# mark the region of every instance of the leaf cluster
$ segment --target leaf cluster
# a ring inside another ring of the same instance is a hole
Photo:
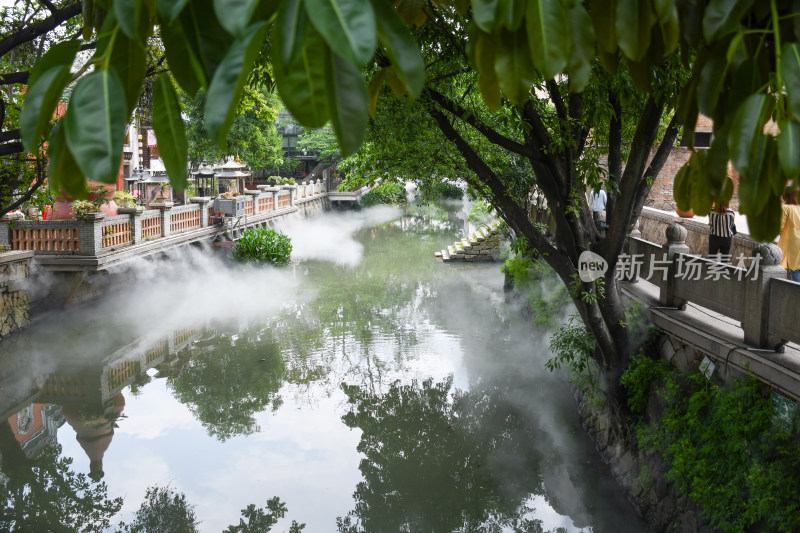
[[[237,261],[247,262],[269,263],[275,265],[285,265],[290,263],[292,247],[290,237],[271,228],[261,227],[246,230],[235,246],[233,256]]]

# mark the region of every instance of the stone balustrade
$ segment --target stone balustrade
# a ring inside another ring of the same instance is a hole
[[[29,221],[8,214],[0,220],[0,244],[15,250],[31,251],[36,255],[59,256],[100,256],[125,249],[130,249],[157,241],[195,233],[221,226],[224,219],[213,216],[213,198],[197,197],[191,199],[189,204],[177,206],[170,202],[152,204],[151,209],[145,210],[140,207],[119,208],[119,215],[108,217],[103,213],[93,213],[88,220],[63,220]],[[327,194],[317,181],[302,186],[302,192],[297,185],[286,185],[279,187],[259,186],[257,190],[245,190],[245,217],[253,217],[253,222],[289,210],[296,210],[301,204],[315,200]]]
[[[686,243],[687,229],[680,224],[674,223],[666,228],[666,244],[660,245],[634,236],[630,236],[628,253],[620,257],[617,265],[619,277],[629,280],[644,279],[658,286],[660,306],[683,309],[688,301],[742,323],[745,343],[758,349],[779,350],[787,342],[800,343],[800,284],[788,281],[786,270],[780,267],[781,251],[774,243],[757,243],[749,256],[740,255],[732,258],[732,263],[723,263],[693,254]]]

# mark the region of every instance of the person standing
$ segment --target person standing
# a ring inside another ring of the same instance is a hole
[[[591,196],[591,207],[594,221],[605,221],[605,211],[607,200],[606,192],[601,187],[598,192],[593,192]]]
[[[782,228],[778,244],[782,251],[783,255],[781,266],[787,269],[788,276],[792,281],[800,282],[800,206],[798,206],[798,192],[796,188],[792,190],[787,189],[783,197],[784,203],[782,206]]]
[[[723,257],[723,261],[729,262],[729,259],[733,236],[735,233],[735,225],[734,227],[735,216],[734,211],[729,208],[729,203],[715,203],[711,213],[709,215],[709,228],[710,226],[708,257],[720,254],[728,257]]]

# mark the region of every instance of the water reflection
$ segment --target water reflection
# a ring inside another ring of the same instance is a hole
[[[44,405],[50,420],[36,438],[8,440],[2,447],[2,472],[9,478],[9,459],[27,453],[54,468],[63,460],[82,465],[74,477],[105,472],[102,482],[83,479],[111,514],[84,519],[130,523],[159,487],[169,487],[197,508],[202,531],[220,531],[249,503],[280,495],[310,531],[537,531],[556,528],[626,531],[620,519],[636,532],[641,526],[599,463],[575,420],[574,406],[562,384],[544,370],[546,338],[537,338],[504,299],[497,265],[445,265],[434,262],[432,253],[464,235],[463,209],[457,205],[448,211],[424,207],[400,218],[394,209],[330,215],[287,225],[304,260],[288,269],[233,267],[203,250],[188,252],[179,259],[145,267],[135,275],[146,283],[105,301],[42,322],[10,342],[0,344],[0,411],[21,428],[34,426],[19,417],[26,406]],[[16,501],[9,495],[4,512],[15,513]],[[290,522],[280,520],[278,530],[289,530]]]

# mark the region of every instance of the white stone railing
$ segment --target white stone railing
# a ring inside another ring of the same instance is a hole
[[[787,342],[800,343],[800,283],[788,281],[786,270],[780,266],[782,253],[774,243],[761,243],[755,246],[750,257],[739,256],[731,258],[733,264],[723,263],[691,254],[686,242],[687,229],[676,222],[666,229],[667,242],[663,246],[641,239],[634,235],[630,236],[628,253],[620,257],[617,267],[619,276],[624,279],[645,279],[659,287],[659,305],[683,309],[688,301],[741,322],[745,343],[760,349],[778,349]]]

